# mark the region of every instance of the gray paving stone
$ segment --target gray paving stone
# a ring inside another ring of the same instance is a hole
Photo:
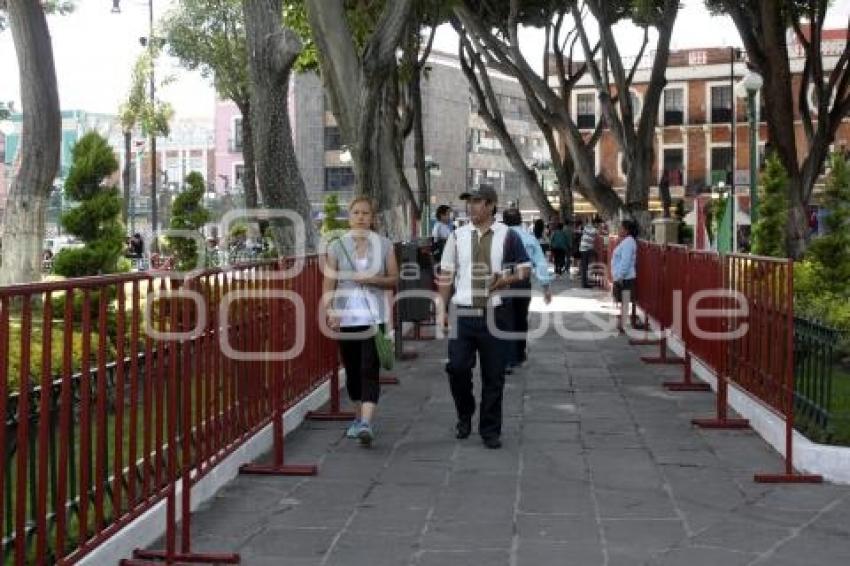
[[[691,539],[695,545],[708,546],[717,546],[742,552],[757,553],[766,552],[791,534],[791,529],[767,526],[759,522],[737,520],[732,517],[711,527]]]
[[[517,534],[522,544],[536,542],[558,543],[569,542],[600,542],[599,527],[593,515],[543,514],[536,514],[520,513],[517,517]]]
[[[482,566],[480,565],[507,566],[510,564],[510,556],[508,551],[504,550],[477,550],[475,551],[424,551],[415,563],[418,566]]]
[[[604,564],[604,560],[602,548],[599,544],[587,543],[549,543],[533,541],[529,542],[521,542],[517,551],[516,566],[536,566],[544,564],[556,566],[600,566]]]
[[[624,563],[642,564],[650,561],[653,553],[667,550],[686,541],[686,532],[680,520],[662,520],[658,521],[638,520],[604,520],[603,524],[605,540],[609,552],[615,563]]]
[[[735,552],[723,548],[711,547],[697,547],[689,546],[671,550],[655,557],[651,563],[658,566],[744,566],[749,564],[757,555]]]
[[[530,346],[531,360],[506,380],[502,450],[486,450],[477,435],[460,442],[454,438],[455,414],[443,368],[446,342],[407,342],[421,356],[398,366],[403,385],[384,388],[376,426],[379,442],[369,451],[342,437],[346,423],[307,423],[286,439],[287,462],[321,463],[317,478],[239,477],[193,516],[194,547],[200,550],[241,552],[243,564],[255,566],[431,566],[474,565],[517,566],[722,565],[811,566],[844,564],[850,554],[850,487],[755,485],[752,473],[782,470],[782,459],[753,432],[701,431],[690,426],[690,418],[714,413],[714,396],[707,393],[672,394],[661,387],[662,380],[679,378],[682,368],[646,367],[638,357],[654,350],[629,346],[622,336],[593,342],[561,339],[553,331]],[[593,326],[578,313],[563,316],[566,328],[588,331]]]
[[[251,542],[250,553],[259,557],[275,557],[291,559],[320,559],[329,549],[336,534],[335,529],[330,528],[322,529],[289,529],[271,528],[257,535]]]

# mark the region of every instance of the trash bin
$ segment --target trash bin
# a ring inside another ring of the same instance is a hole
[[[398,291],[402,292],[416,290],[432,290],[433,268],[431,257],[430,248],[418,241],[403,242],[396,245],[396,256],[400,267],[401,277],[399,282]],[[424,322],[431,319],[431,312],[432,300],[428,297],[405,297],[397,302],[399,322]],[[410,265],[416,265],[419,269],[410,269]]]

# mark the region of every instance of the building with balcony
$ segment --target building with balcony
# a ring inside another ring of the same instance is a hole
[[[699,194],[708,193],[722,180],[727,187],[734,185],[740,197],[739,208],[748,210],[749,164],[749,129],[746,100],[736,96],[734,87],[748,72],[744,60],[731,62],[732,50],[722,47],[671,51],[666,75],[667,83],[661,98],[654,138],[654,177],[656,181],[651,188],[651,209],[660,210],[657,188],[659,182],[666,174],[674,199],[692,199]],[[589,135],[602,118],[602,110],[591,78],[585,75],[571,93],[571,106],[575,123]],[[622,165],[622,155],[612,135],[605,131],[595,149],[597,173],[607,179],[622,197],[626,181]],[[807,152],[797,99],[804,63],[802,48],[790,36],[789,48],[794,96],[794,108],[800,158]],[[639,62],[630,94],[635,114],[639,114],[650,76],[652,60],[652,53]],[[833,68],[847,40],[847,30],[824,30],[824,71],[828,73]],[[763,160],[768,135],[760,92],[757,99],[759,121],[758,130],[758,160]],[[838,128],[834,149],[846,148],[850,139],[850,122],[846,121]],[[595,213],[590,203],[576,195],[576,213]],[[806,100],[815,120],[818,114],[811,87]],[[735,143],[732,147],[733,111],[735,119]],[[557,79],[550,77],[550,84],[557,88]]]

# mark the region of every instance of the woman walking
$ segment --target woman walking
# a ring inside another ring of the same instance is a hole
[[[374,231],[375,207],[368,197],[357,197],[349,204],[349,232],[329,244],[324,272],[322,305],[326,314],[328,327],[338,333],[338,342],[346,377],[346,388],[355,408],[356,417],[346,431],[346,437],[359,439],[362,446],[370,446],[375,435],[372,426],[380,393],[379,378],[380,363],[374,339],[375,326],[385,327],[388,322],[388,291],[396,287],[399,271],[392,243]]]
[[[620,329],[622,329],[623,321],[630,306],[626,303],[631,303],[632,310],[631,314],[632,326],[635,326],[636,313],[634,311],[636,284],[636,271],[637,249],[636,239],[638,232],[637,226],[632,220],[622,220],[619,232],[620,241],[614,250],[612,257],[613,296],[616,303],[620,304]]]

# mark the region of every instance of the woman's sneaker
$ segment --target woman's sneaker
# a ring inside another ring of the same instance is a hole
[[[350,439],[358,438],[358,434],[360,429],[361,421],[358,419],[354,419],[349,426],[346,431],[345,436]]]
[[[371,427],[368,422],[361,422],[358,429],[357,436],[361,445],[365,447],[369,447],[374,439],[374,435]]]

